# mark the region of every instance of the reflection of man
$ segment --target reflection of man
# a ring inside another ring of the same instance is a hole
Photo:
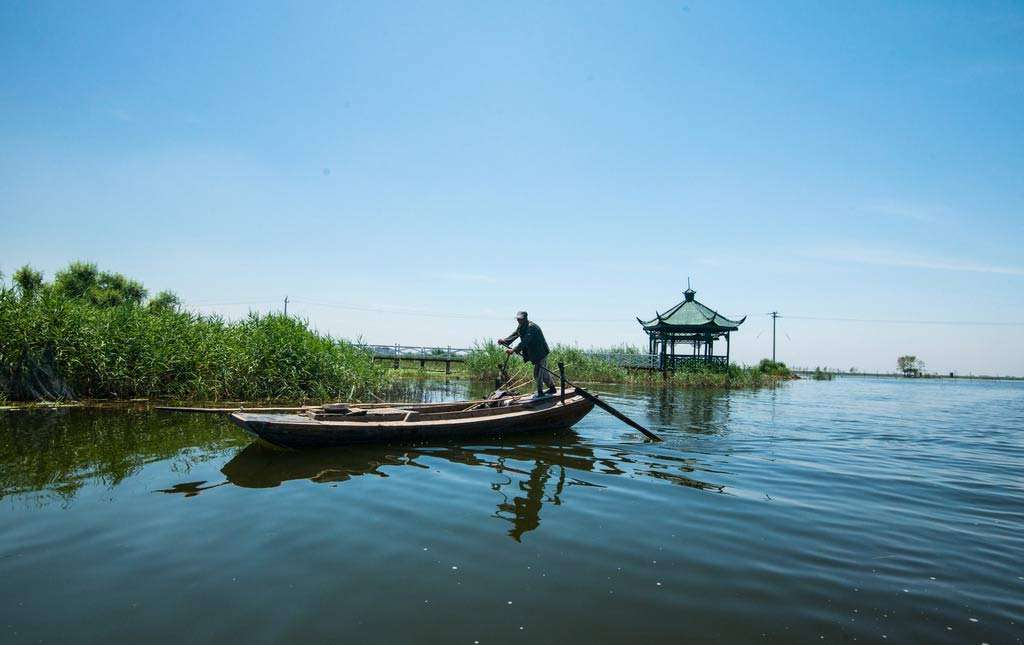
[[[517,328],[512,334],[505,338],[498,340],[498,344],[505,346],[507,354],[518,353],[522,355],[522,359],[533,364],[533,370],[538,396],[544,395],[543,385],[549,386],[546,394],[553,395],[557,391],[551,374],[547,367],[546,359],[550,351],[540,327],[529,320],[525,311],[521,311],[516,314]],[[514,348],[508,347],[516,338],[520,340],[519,344]]]

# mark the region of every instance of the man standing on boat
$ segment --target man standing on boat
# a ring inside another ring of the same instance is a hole
[[[546,359],[550,351],[540,327],[533,322],[529,321],[527,312],[521,311],[516,314],[517,328],[512,334],[505,338],[498,340],[498,344],[506,347],[506,354],[518,353],[522,355],[523,360],[533,364],[533,371],[538,397],[546,393],[542,390],[544,385],[548,386],[547,394],[552,395],[557,392],[551,373],[548,369]],[[509,347],[516,338],[520,340],[519,344],[514,348]]]

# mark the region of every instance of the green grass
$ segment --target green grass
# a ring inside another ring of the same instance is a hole
[[[557,372],[557,363],[564,362],[567,378],[572,381],[614,383],[665,383],[687,387],[750,388],[774,385],[781,381],[795,378],[791,371],[782,363],[775,363],[767,359],[763,360],[756,366],[748,367],[731,364],[727,367],[691,367],[674,371],[664,375],[659,371],[628,369],[574,347],[555,344],[548,358],[549,369]],[[504,349],[489,340],[476,343],[465,363],[465,373],[471,377],[489,382],[494,380],[505,357]],[[509,362],[508,372],[518,377],[524,377],[532,373],[532,368],[514,355]],[[637,347],[622,345],[613,348],[596,350],[593,353],[641,353]]]
[[[27,400],[58,389],[77,399],[144,397],[183,400],[300,400],[363,399],[383,390],[390,379],[386,365],[375,363],[368,352],[351,343],[315,332],[306,321],[273,314],[252,314],[238,322],[181,311],[165,298],[158,306],[144,306],[141,300],[106,296],[98,298],[86,289],[84,297],[70,297],[67,290],[44,285],[29,293],[0,285],[0,399]],[[55,381],[68,387],[49,388]],[[137,291],[138,284],[129,282],[130,289]]]

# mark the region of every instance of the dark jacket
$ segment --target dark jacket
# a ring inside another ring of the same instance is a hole
[[[531,321],[524,326],[520,326],[509,336],[503,339],[502,344],[509,346],[517,337],[521,341],[514,351],[521,354],[524,360],[536,364],[547,357],[550,351],[540,327]]]

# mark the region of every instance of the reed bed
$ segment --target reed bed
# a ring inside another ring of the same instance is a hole
[[[107,297],[112,304],[96,303],[94,298],[69,296],[65,291],[49,285],[36,285],[31,291],[0,285],[0,398],[23,400],[58,398],[99,399],[155,398],[181,400],[294,400],[365,399],[385,389],[389,379],[387,366],[375,364],[369,352],[351,343],[318,333],[305,321],[276,314],[251,314],[238,322],[182,311],[164,295],[157,306],[143,306],[142,297],[129,300]]]

